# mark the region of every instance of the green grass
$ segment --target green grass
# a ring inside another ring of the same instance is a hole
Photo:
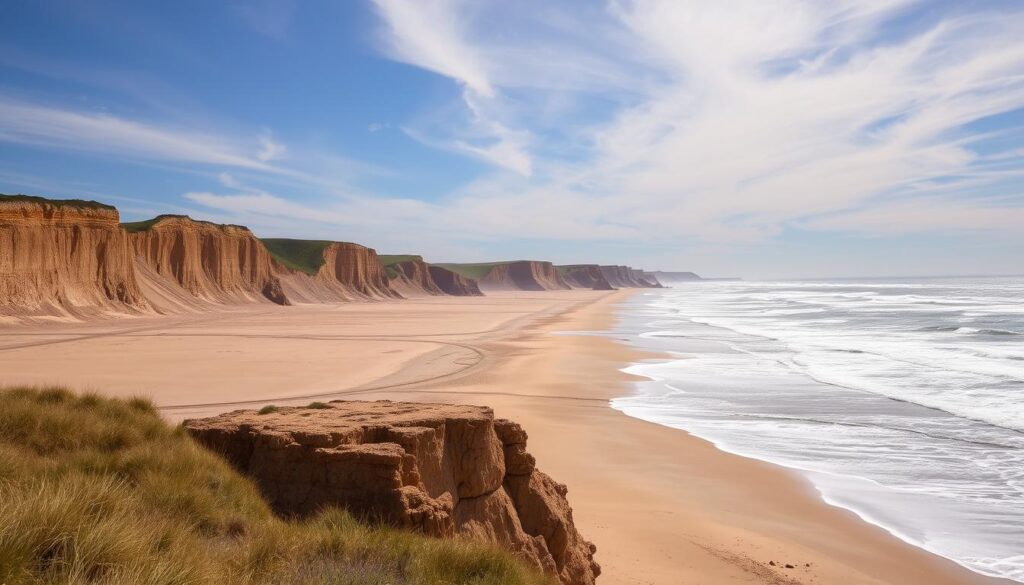
[[[162,214],[150,219],[134,222],[126,222],[120,224],[123,229],[130,233],[142,232],[147,231],[162,221],[169,219],[184,219],[199,224],[222,228],[230,227],[248,230],[246,226],[231,224],[220,224],[203,220],[196,220],[187,215],[167,214]]]
[[[423,262],[422,256],[418,255],[378,255],[379,260],[384,267],[392,266],[392,265],[404,262],[415,261]]]
[[[24,202],[48,205],[72,207],[82,209],[96,209],[117,210],[114,206],[109,205],[90,200],[72,199],[61,200],[59,199],[50,199],[42,197],[19,194],[12,195],[0,194],[0,202]]]
[[[423,262],[422,256],[416,255],[378,255],[378,258],[381,264],[384,268],[386,274],[389,279],[394,279],[398,277],[400,273],[395,265],[403,262],[418,261]]]
[[[520,585],[547,583],[503,551],[466,541],[433,539],[398,530],[363,525],[342,511],[331,508],[307,520],[287,520],[274,516],[254,485],[217,456],[194,443],[181,428],[166,424],[147,401],[106,399],[91,395],[76,396],[61,389],[0,389],[0,582],[9,585],[61,584],[66,585],[251,585],[296,584]]]
[[[315,401],[308,404],[305,408],[316,409],[328,409],[332,407],[328,404],[323,402]]]
[[[280,408],[275,405],[266,405],[258,410],[257,414],[262,415],[270,414],[278,411]]]
[[[314,276],[324,264],[323,251],[334,242],[320,240],[272,239],[261,239],[273,258],[285,266]]]

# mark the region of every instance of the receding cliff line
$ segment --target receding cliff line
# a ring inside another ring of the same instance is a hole
[[[551,262],[527,260],[470,264],[444,263],[437,266],[456,272],[465,277],[475,279],[482,291],[519,290],[526,291],[567,290],[571,288],[563,279]]]
[[[20,195],[14,196],[0,195],[0,315],[21,316],[51,316],[56,315],[87,316],[110,312],[137,312],[149,308],[136,281],[131,249],[126,234],[119,228],[119,215],[116,208],[90,201],[72,200],[52,200]]]
[[[601,271],[599,266],[595,264],[586,264],[584,265],[565,265],[556,267],[564,279],[571,287],[580,289],[601,290],[614,290],[614,287],[607,280]]]
[[[384,255],[379,257],[384,267],[392,287],[405,296],[432,295],[473,296],[481,296],[482,294],[475,280],[463,276],[440,266],[426,263],[419,255]]]

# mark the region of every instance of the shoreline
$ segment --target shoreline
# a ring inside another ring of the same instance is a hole
[[[598,545],[597,559],[605,569],[598,583],[808,583],[1005,583],[1010,581],[986,577],[907,543],[845,509],[825,503],[809,481],[787,468],[729,453],[689,433],[629,416],[611,407],[610,400],[630,394],[630,382],[639,379],[619,370],[634,362],[662,357],[618,342],[613,336],[571,334],[611,330],[617,307],[631,292],[506,293],[476,298],[436,298],[394,302],[249,311],[121,324],[111,321],[56,327],[0,329],[1,384],[64,382],[76,390],[97,389],[109,395],[147,395],[164,408],[164,417],[177,420],[269,403],[308,402],[308,397],[410,400],[482,404],[521,424],[530,435],[529,447],[540,468],[569,487],[569,499],[580,532]],[[165,408],[186,403],[192,408]]]

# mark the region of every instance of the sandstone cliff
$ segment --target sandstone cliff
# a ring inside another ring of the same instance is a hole
[[[557,267],[566,283],[573,288],[589,289],[594,290],[614,290],[614,287],[610,284],[602,273],[598,265],[590,264],[592,265],[569,265]]]
[[[341,242],[291,239],[262,239],[275,261],[274,272],[281,281],[283,290],[293,301],[310,303],[392,298],[401,298],[400,294],[390,286],[389,280],[375,250],[358,244]]]
[[[148,306],[136,282],[131,250],[126,234],[119,228],[119,214],[115,208],[89,201],[59,201],[26,196],[0,196],[0,315],[21,316],[47,316],[60,315],[83,316],[109,312],[140,311]]]
[[[384,267],[391,287],[405,297],[429,295],[445,295],[433,280],[429,270],[429,265],[423,261],[422,257],[411,255],[401,255],[399,256],[379,256],[380,262]]]
[[[368,298],[402,298],[399,294],[390,287],[385,271],[378,258],[375,250],[358,244],[335,242],[326,248],[324,255],[325,263],[320,273],[322,277],[339,283],[346,288]]]
[[[164,215],[144,222],[124,224],[137,258],[156,274],[178,285],[190,295],[213,303],[267,301],[283,305],[290,304],[272,270],[271,258],[261,242],[246,227],[197,221],[185,216]]]
[[[446,268],[434,265],[427,265],[432,279],[437,286],[446,294],[456,296],[483,296],[476,280],[468,278]]]
[[[398,256],[379,256],[385,268],[392,287],[406,297],[426,295],[483,296],[474,280],[460,275],[445,268],[424,262],[422,257],[414,255],[402,255]]]
[[[600,271],[611,285],[618,288],[661,288],[660,284],[654,276],[644,272],[627,266],[617,265],[600,266]]]
[[[335,402],[324,408],[283,408],[263,416],[254,411],[237,411],[206,419],[184,421],[185,430],[206,446],[223,455],[237,468],[253,477],[274,508],[284,514],[307,515],[327,505],[343,506],[358,516],[446,538],[457,534],[501,545],[567,585],[591,585],[601,570],[592,558],[596,548],[577,533],[566,497],[567,488],[536,469],[534,459],[526,450],[527,435],[519,425],[506,420],[495,420],[491,409],[485,407],[389,402]]]
[[[551,262],[522,260],[518,261],[477,264],[440,264],[443,268],[457,272],[465,277],[475,278],[481,291],[496,290],[520,290],[524,291],[567,290],[571,288],[562,278]]]

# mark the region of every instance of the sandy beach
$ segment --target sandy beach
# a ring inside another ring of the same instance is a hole
[[[530,448],[541,468],[568,487],[578,529],[597,544],[603,583],[831,583],[999,583],[909,545],[847,511],[824,504],[807,482],[789,470],[722,452],[709,443],[680,431],[634,419],[608,407],[608,399],[628,393],[630,377],[618,370],[636,360],[651,359],[607,336],[554,334],[562,332],[607,330],[613,322],[615,305],[634,292],[503,292],[479,298],[432,297],[405,301],[318,306],[235,308],[215,313],[0,328],[0,384],[56,384],[118,396],[148,396],[174,421],[241,408],[345,398],[462,402],[492,406],[497,415],[519,421],[530,434]]]

